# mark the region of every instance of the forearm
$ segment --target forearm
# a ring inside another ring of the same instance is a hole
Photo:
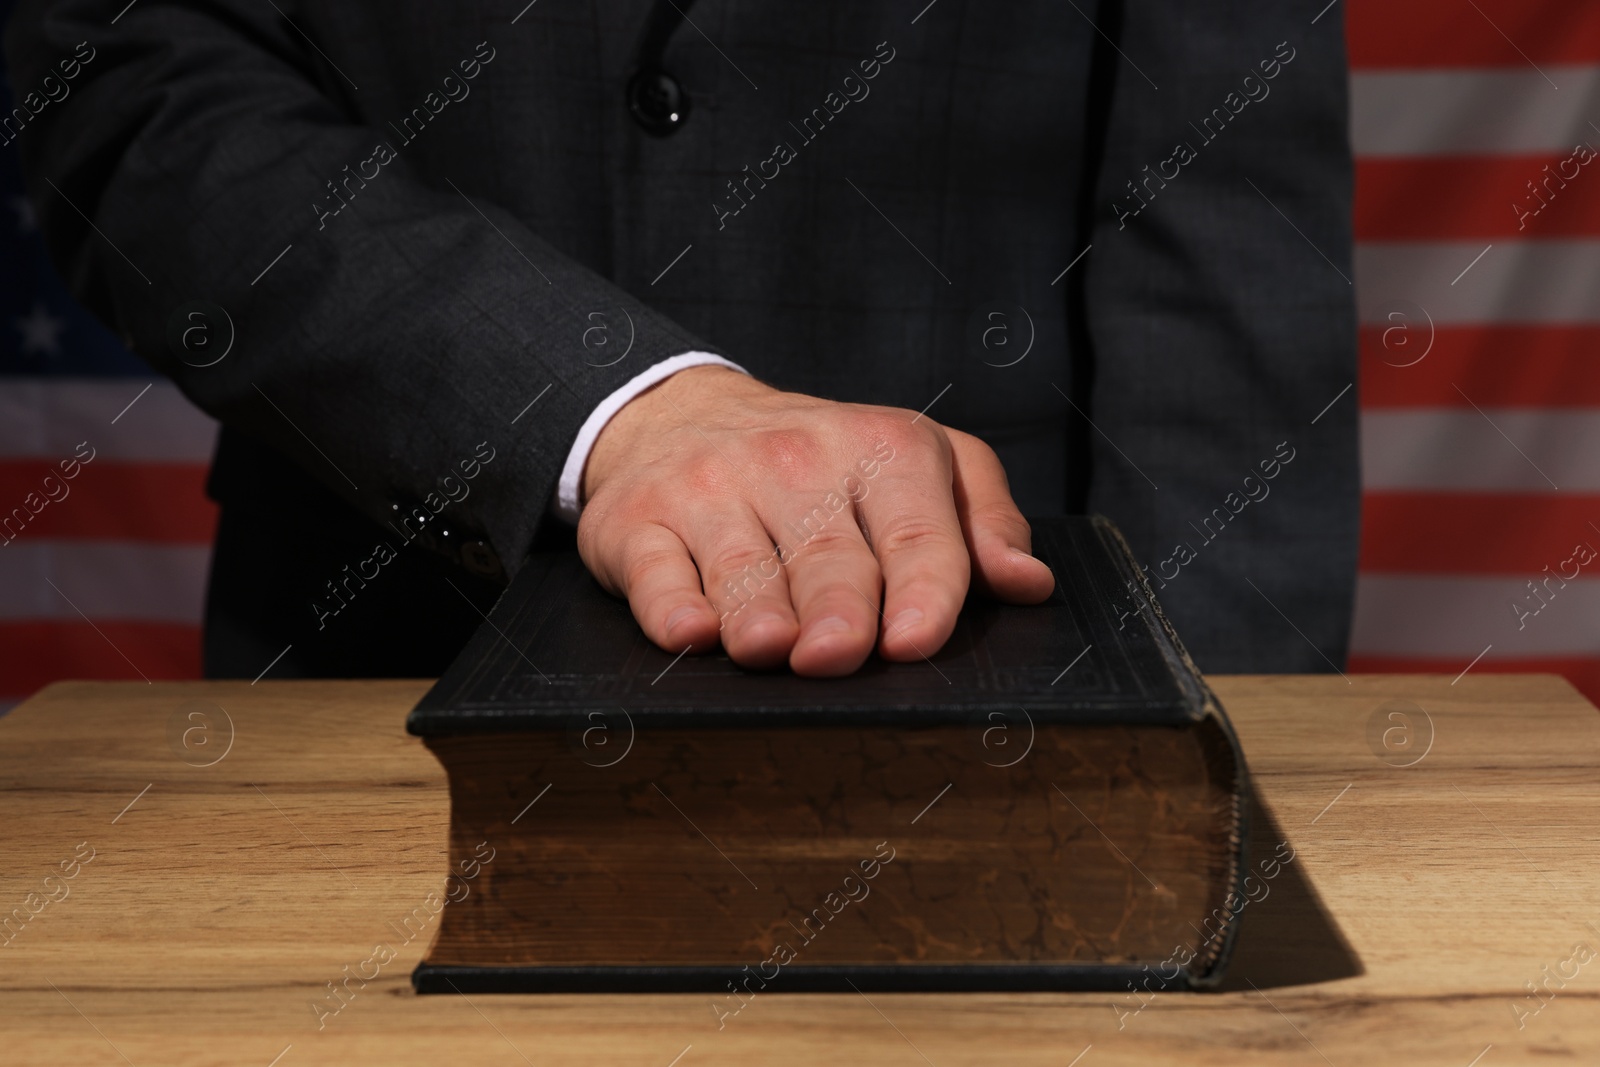
[[[474,190],[433,184],[392,133],[364,125],[322,71],[312,49],[265,4],[217,3],[200,6],[145,0],[116,16],[123,4],[80,1],[62,4],[24,3],[13,17],[7,42],[15,83],[26,86],[85,41],[96,53],[73,81],[71,94],[42,111],[19,139],[46,242],[77,295],[209,413],[292,456],[313,476],[380,519],[397,500],[422,500],[484,442],[497,451],[466,498],[449,506],[454,523],[484,533],[512,568],[555,489],[563,460],[582,423],[603,399],[652,362],[707,346],[553,247]],[[225,359],[197,367],[168,336],[175,316],[198,299],[222,307],[231,323],[234,344]],[[602,367],[582,345],[590,307],[622,308],[633,322],[630,358]],[[479,65],[479,84],[496,73],[490,61]]]

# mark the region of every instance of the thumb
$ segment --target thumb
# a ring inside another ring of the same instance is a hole
[[[972,563],[974,587],[981,592],[1007,602],[1032,604],[1044,601],[1054,589],[1055,579],[1048,566],[1031,555],[1031,529],[1011,497],[1004,469],[994,451],[976,437],[946,428],[952,448],[954,501]]]

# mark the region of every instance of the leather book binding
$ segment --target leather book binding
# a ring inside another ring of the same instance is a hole
[[[1052,567],[1058,585],[1047,603],[1023,608],[969,598],[950,641],[924,662],[888,663],[875,657],[849,678],[817,679],[739,669],[723,653],[678,656],[655,647],[636,626],[626,603],[603,592],[572,552],[533,554],[463,652],[407,718],[447,771],[450,795],[449,867],[434,943],[412,976],[417,992],[705,991],[730,1015],[757,993],[823,990],[1110,990],[1213,987],[1221,978],[1235,938],[1246,868],[1247,771],[1229,720],[1179,642],[1119,533],[1100,516],[1035,521],[1034,552]]]

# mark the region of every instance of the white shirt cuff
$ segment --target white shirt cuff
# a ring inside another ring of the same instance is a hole
[[[748,374],[745,369],[720,356],[700,351],[689,351],[652,365],[612,393],[596,407],[581,427],[567,458],[559,479],[555,510],[557,515],[576,526],[581,512],[580,494],[583,474],[590,454],[600,433],[612,418],[629,402],[646,390],[681,370],[704,365],[717,365]]]

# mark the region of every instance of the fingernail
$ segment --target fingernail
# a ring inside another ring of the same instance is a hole
[[[691,605],[684,605],[670,613],[666,621],[666,632],[669,636],[675,627],[698,614],[698,608]]]
[[[783,624],[785,621],[783,617],[771,612],[763,612],[748,619],[744,625],[747,632],[770,626]]]
[[[905,609],[897,614],[889,623],[889,633],[903,633],[913,628],[923,620],[924,614],[920,609]]]
[[[845,618],[838,616],[828,616],[813,623],[806,629],[806,636],[808,640],[815,637],[845,632],[851,629],[851,625]]]

